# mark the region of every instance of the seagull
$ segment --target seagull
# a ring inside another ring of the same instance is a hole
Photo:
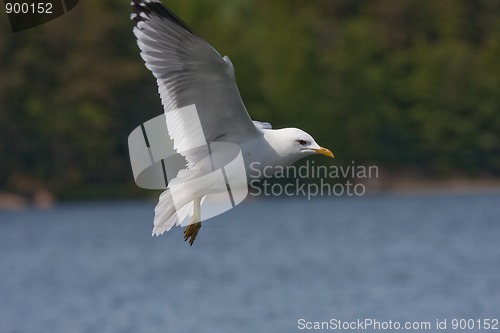
[[[206,41],[158,0],[132,0],[131,4],[133,11],[130,18],[134,23],[133,31],[146,66],[156,78],[159,92],[166,117],[168,132],[174,143],[174,147],[186,159],[186,165],[168,185],[167,189],[160,195],[158,203],[155,208],[153,235],[160,235],[192,216],[184,232],[184,238],[192,247],[201,226],[201,206],[205,195],[223,190],[214,184],[206,181],[196,181],[213,171],[208,162],[208,153],[197,150],[182,150],[197,134],[193,132],[192,119],[173,112],[189,105],[195,105],[204,140],[208,145],[226,142],[237,145],[241,150],[247,172],[252,163],[257,168],[276,168],[289,166],[301,158],[315,154],[320,154],[333,158],[333,152],[318,145],[310,134],[296,128],[273,129],[268,122],[252,121],[241,98],[236,82],[233,65],[227,56],[222,56]],[[174,198],[172,193],[174,186],[179,194]]]

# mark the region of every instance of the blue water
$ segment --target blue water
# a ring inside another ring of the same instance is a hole
[[[150,237],[154,202],[145,201],[63,204],[46,211],[0,212],[0,332],[66,333],[75,332],[298,332],[298,320],[327,321],[333,318],[347,321],[366,318],[397,321],[431,321],[458,318],[500,318],[500,195],[377,196],[360,198],[315,198],[310,201],[298,198],[287,198],[250,200],[203,226],[193,248],[182,240],[182,229],[178,228],[160,237]]]

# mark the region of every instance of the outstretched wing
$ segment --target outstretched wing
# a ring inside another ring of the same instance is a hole
[[[272,125],[268,122],[253,121],[254,124],[256,128],[260,129],[258,130],[267,129],[272,129]]]
[[[130,18],[135,22],[134,32],[146,66],[156,78],[162,103],[167,117],[169,132],[174,141],[174,147],[189,146],[189,139],[200,134],[193,132],[201,127],[194,125],[192,117],[176,116],[168,116],[169,112],[195,103],[205,141],[209,143],[217,139],[230,142],[239,143],[259,134],[246,110],[239,93],[235,80],[233,67],[228,57],[222,57],[219,53],[168,9],[157,0],[132,0],[133,13]],[[193,164],[189,156],[185,156],[189,164]]]

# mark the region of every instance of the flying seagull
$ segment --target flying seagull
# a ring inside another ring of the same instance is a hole
[[[201,226],[200,207],[205,196],[222,190],[213,183],[196,181],[213,171],[213,159],[211,168],[207,151],[189,150],[183,151],[182,147],[189,146],[190,140],[199,136],[190,117],[182,117],[186,113],[173,111],[191,105],[195,105],[204,141],[210,146],[223,142],[235,144],[240,148],[247,171],[251,163],[256,167],[264,168],[289,166],[301,158],[314,154],[322,154],[333,158],[331,151],[318,145],[308,133],[296,128],[273,129],[269,123],[252,121],[239,94],[235,78],[233,65],[227,56],[222,57],[217,51],[171,11],[156,0],[132,0],[133,11],[131,18],[135,25],[133,30],[145,64],[157,80],[157,84],[166,117],[168,132],[174,142],[174,146],[187,161],[186,168],[180,171],[161,195],[155,211],[153,235],[160,235],[174,226],[179,225],[191,215],[191,220],[185,230],[184,237],[192,245]],[[175,198],[172,193],[174,186],[177,194]]]

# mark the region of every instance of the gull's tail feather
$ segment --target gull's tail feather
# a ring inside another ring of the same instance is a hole
[[[183,206],[181,209],[177,210],[176,209],[173,199],[169,190],[168,189],[160,195],[159,201],[155,208],[154,226],[152,234],[158,236],[169,230],[173,227],[180,224],[192,213],[193,209],[193,203],[192,201]]]
[[[160,195],[159,201],[155,208],[154,226],[153,228],[152,235],[160,235],[169,230],[176,225],[180,225],[188,216],[193,215],[193,201],[195,198],[188,189],[183,189],[183,183],[199,176],[200,174],[200,170],[193,169],[189,170],[184,169],[179,171],[178,176],[170,181],[169,186],[175,186],[175,204],[170,187]]]

